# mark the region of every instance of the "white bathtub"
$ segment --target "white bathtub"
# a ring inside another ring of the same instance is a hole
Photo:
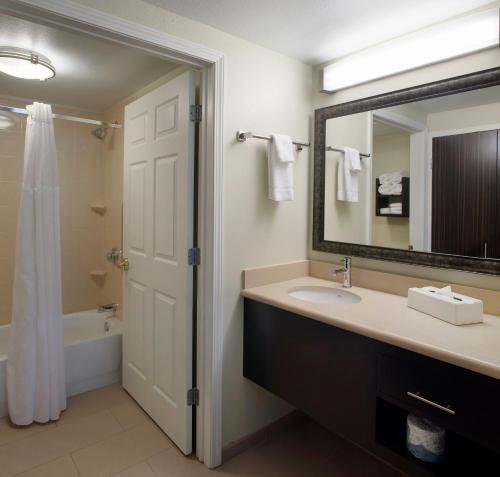
[[[64,315],[64,335],[66,378],[66,388],[68,396],[74,395],[121,381],[122,333],[122,322],[115,318],[109,318],[107,314],[98,314],[96,310],[91,310]],[[7,347],[10,325],[0,326],[0,417],[7,415],[6,390],[6,373]],[[105,331],[105,324],[106,320],[109,326],[109,331]]]

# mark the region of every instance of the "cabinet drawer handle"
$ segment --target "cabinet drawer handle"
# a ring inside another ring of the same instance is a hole
[[[446,407],[429,400],[425,398],[420,395],[420,392],[414,393],[407,391],[407,395],[411,397],[427,404],[439,409],[452,415],[456,414],[454,410],[450,409],[450,405],[446,406]]]

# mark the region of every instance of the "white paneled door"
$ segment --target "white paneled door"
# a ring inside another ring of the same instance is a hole
[[[195,127],[190,120],[190,107],[195,101],[195,81],[193,72],[186,72],[125,107],[124,165],[123,251],[130,264],[124,279],[124,319],[125,325],[123,367],[123,382],[126,389],[185,454],[192,452],[192,411],[187,402],[187,393],[192,384],[192,342],[193,270],[188,264],[188,250],[193,244],[194,142]]]

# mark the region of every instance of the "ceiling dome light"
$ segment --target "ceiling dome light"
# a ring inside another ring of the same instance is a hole
[[[56,72],[49,59],[37,53],[15,48],[0,48],[0,72],[19,78],[37,80],[43,81],[54,77]]]
[[[9,129],[9,128],[14,126],[15,124],[14,120],[7,115],[0,115],[0,130]]]

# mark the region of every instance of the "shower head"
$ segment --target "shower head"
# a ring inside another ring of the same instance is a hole
[[[106,136],[107,132],[107,127],[100,127],[92,131],[92,134],[99,139],[103,141]]]

